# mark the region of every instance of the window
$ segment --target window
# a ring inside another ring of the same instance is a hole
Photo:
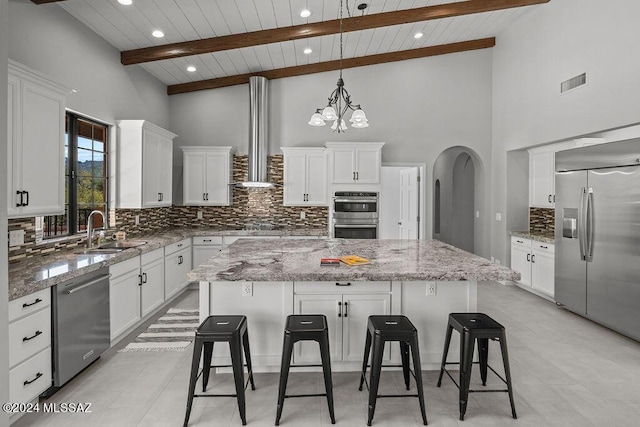
[[[106,219],[108,211],[107,200],[108,179],[107,166],[107,156],[108,126],[80,116],[73,113],[67,113],[66,118],[65,153],[65,214],[44,217],[43,226],[43,238],[50,238],[77,234],[86,230],[87,217],[92,210],[98,210],[103,212]],[[102,226],[100,216],[94,216],[93,220],[96,227]]]

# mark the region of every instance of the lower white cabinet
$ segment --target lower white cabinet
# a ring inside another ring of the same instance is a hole
[[[192,254],[193,254],[192,260],[193,268],[196,268],[215,255],[223,249],[223,236],[198,236],[193,238]]]
[[[183,289],[189,282],[186,276],[192,268],[191,238],[187,238],[177,243],[170,245],[165,248],[165,280],[164,295],[165,299],[169,299]]]
[[[512,236],[511,239],[511,269],[520,272],[521,276],[519,283],[546,295],[552,297],[554,296],[554,268],[555,264],[554,255],[555,252],[553,244]]]
[[[295,282],[294,287],[294,314],[324,314],[327,318],[330,342],[331,361],[362,362],[368,317],[372,315],[391,315],[391,287],[389,282],[356,282],[348,283],[320,282]],[[320,359],[318,344],[310,342],[303,342],[294,351],[294,359],[296,363],[318,363]],[[384,361],[391,361],[389,348],[386,347]]]
[[[7,344],[9,349],[9,402],[16,403],[25,403],[31,401],[52,385],[51,332],[51,290],[47,288],[35,293],[9,302],[9,340]]]
[[[164,293],[165,289],[164,255],[164,248],[160,248],[114,265],[110,267],[110,317],[111,339],[112,343],[123,334],[129,332],[141,320],[163,304],[165,300]]]

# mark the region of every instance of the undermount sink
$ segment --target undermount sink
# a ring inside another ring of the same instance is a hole
[[[78,251],[76,253],[87,254],[114,254],[130,248],[134,248],[143,245],[147,243],[147,241],[126,240],[124,241],[116,241],[102,244],[102,245],[92,248],[85,248]]]

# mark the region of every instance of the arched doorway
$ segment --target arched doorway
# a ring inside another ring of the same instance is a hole
[[[472,150],[466,147],[451,147],[440,154],[434,163],[433,174],[433,205],[434,209],[433,220],[433,237],[451,245],[472,253],[482,253],[483,251],[478,242],[483,242],[486,238],[481,225],[477,223],[477,215],[482,211],[484,186],[483,168],[479,156]]]

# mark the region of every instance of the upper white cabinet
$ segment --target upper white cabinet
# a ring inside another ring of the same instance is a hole
[[[232,202],[232,189],[230,185],[232,178],[233,147],[182,147],[183,155],[183,205],[216,206],[230,206]]]
[[[147,121],[141,120],[122,120],[117,122],[118,130],[118,147],[117,151],[118,163],[118,201],[117,206],[121,208],[139,208],[171,206],[172,202],[173,141],[176,135]]]
[[[328,142],[324,145],[329,149],[329,168],[330,182],[333,184],[376,184],[380,183],[381,150],[384,143],[344,143]]]
[[[8,197],[7,204],[9,217],[16,217],[59,214],[64,213],[64,166],[65,103],[69,90],[51,81],[36,71],[10,60],[8,67],[8,150],[7,157]]]
[[[555,178],[555,151],[547,146],[543,148],[529,150],[529,184],[530,206],[539,207],[551,208],[555,206],[555,190],[554,186]]]
[[[283,147],[282,150],[284,154],[284,175],[283,204],[287,206],[327,206],[327,157],[325,148],[313,148]]]

